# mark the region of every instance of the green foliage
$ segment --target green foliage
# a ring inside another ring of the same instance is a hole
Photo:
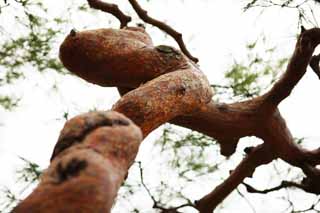
[[[83,3],[85,4],[78,6],[78,10],[81,11],[88,11],[90,8],[88,4],[87,3]]]
[[[246,97],[250,97],[255,96],[260,93],[260,88],[255,86],[252,86],[257,80],[259,76],[257,73],[251,73],[248,71],[248,67],[246,67],[240,64],[236,63],[235,63],[230,71],[227,72],[225,76],[226,78],[230,79],[234,95],[237,96],[242,95]]]
[[[239,62],[235,59],[233,64],[230,69],[225,74],[225,78],[227,81],[227,85],[212,85],[215,89],[218,94],[223,94],[225,99],[230,100],[239,100],[254,97],[260,95],[268,89],[275,81],[279,75],[281,70],[283,71],[288,60],[288,57],[280,57],[275,54],[277,48],[273,47],[268,47],[265,37],[263,37],[256,41],[247,44],[246,47],[247,51],[247,55],[243,58],[239,60]]]
[[[59,18],[49,18],[39,14],[43,14],[47,13],[47,10],[42,3],[38,1],[25,0],[23,1],[18,1],[23,9],[23,13],[19,16],[15,16],[15,24],[19,25],[23,27],[23,33],[20,33],[16,38],[9,38],[1,44],[0,53],[0,62],[1,66],[8,70],[6,71],[15,74],[16,79],[23,76],[19,68],[30,65],[39,71],[43,71],[47,69],[53,69],[59,72],[65,72],[62,65],[58,60],[56,55],[52,53],[52,44],[54,44],[58,35],[63,32],[56,26],[66,21]],[[4,82],[8,82],[8,80]]]
[[[164,159],[162,167],[169,169],[170,173],[170,180],[164,180],[159,183],[153,193],[158,203],[167,208],[174,206],[177,202],[181,204],[186,203],[192,203],[192,201],[186,196],[184,190],[188,187],[197,185],[198,178],[211,176],[214,172],[218,171],[218,166],[222,161],[215,157],[218,156],[219,148],[215,140],[197,132],[188,131],[184,133],[174,128],[170,125],[167,125],[164,129],[162,135],[155,143],[155,151],[160,153],[159,158]]]
[[[1,200],[0,204],[1,210],[2,213],[7,213],[11,212],[12,209],[16,206],[19,201],[16,194],[9,189],[8,188],[4,188],[1,193],[2,193]]]
[[[59,61],[56,54],[52,50],[52,46],[56,41],[57,37],[63,32],[58,26],[67,21],[59,18],[49,18],[45,15],[48,11],[41,1],[24,0],[20,0],[13,4],[13,1],[8,9],[16,9],[17,13],[12,20],[8,19],[8,20],[12,21],[11,25],[16,25],[16,29],[23,32],[18,35],[14,35],[6,32],[6,28],[9,28],[10,26],[3,27],[3,34],[7,36],[0,42],[0,68],[1,72],[0,77],[0,87],[15,83],[19,79],[25,77],[25,73],[31,69],[41,72],[48,70],[54,70],[65,75],[66,71]],[[11,99],[11,95],[7,94],[3,94],[0,90],[0,96],[5,101],[0,101],[0,106],[6,109],[11,109],[16,106],[17,106],[19,99]],[[0,17],[9,17],[15,15],[9,12],[0,13]]]
[[[20,37],[11,41],[7,41],[6,43],[2,44],[0,54],[0,61],[1,65],[8,69],[8,73],[6,77],[11,75],[11,77],[13,72],[16,80],[24,75],[16,71],[23,67],[29,64],[34,67],[39,71],[43,71],[47,69],[53,69],[59,72],[63,72],[63,68],[56,58],[57,57],[50,56],[51,45],[54,39],[60,31],[49,29],[43,29],[36,31],[34,27],[27,35]],[[11,83],[14,78],[9,79],[5,77],[7,83]],[[40,21],[37,19],[32,21],[35,22]],[[0,80],[3,81],[3,79]]]
[[[295,143],[300,145],[304,143],[305,139],[306,138],[301,137],[303,138],[294,138]]]
[[[208,156],[210,156],[217,147],[216,141],[210,137],[204,135],[197,132],[189,132],[186,134],[182,134],[172,128],[169,126],[164,129],[162,135],[155,145],[161,146],[161,153],[170,156],[167,162],[170,167],[178,172],[178,176],[185,179],[190,180],[191,176],[195,175],[198,176],[206,174],[213,172],[217,169],[217,165],[211,163],[213,162],[208,161]],[[189,174],[191,175],[189,178]]]
[[[20,99],[14,98],[16,97],[8,96],[1,96],[0,94],[0,104],[3,108],[7,110],[11,110],[16,107],[17,107],[18,103]]]
[[[19,158],[23,161],[24,161],[25,165],[22,169],[17,171],[18,177],[18,181],[22,181],[30,184],[38,181],[43,171],[42,170],[39,165],[26,159],[22,157]]]
[[[32,189],[38,182],[43,170],[37,164],[30,161],[24,158],[20,157],[20,158],[23,162],[24,163],[20,170],[17,170],[17,174],[16,183],[18,190],[16,188],[12,190],[6,187],[1,191],[0,196],[0,212],[4,213],[8,213],[17,205],[19,201],[29,193],[28,191],[32,190]]]
[[[212,146],[216,144],[215,140],[209,137],[199,133],[195,132],[190,132],[186,134],[181,134],[175,130],[170,126],[169,126],[164,129],[161,137],[157,140],[156,145],[159,145],[161,148],[161,152],[172,151],[174,158],[170,160],[169,165],[173,168],[182,168],[182,164],[186,163],[190,166],[185,166],[187,167],[191,166],[196,169],[200,169],[199,163],[195,163],[193,164],[187,161],[194,160],[198,160],[205,155],[205,149]],[[187,155],[185,151],[189,152]],[[188,158],[190,160],[184,160]],[[184,159],[180,158],[183,156]]]

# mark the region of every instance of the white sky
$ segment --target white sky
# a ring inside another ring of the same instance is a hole
[[[189,0],[180,1],[158,0],[153,0],[149,3],[144,5],[151,15],[161,20],[165,20],[183,34],[191,53],[200,59],[201,68],[208,77],[211,83],[218,84],[223,81],[223,74],[231,64],[234,58],[240,59],[245,56],[245,44],[249,41],[254,41],[264,33],[268,41],[278,47],[281,54],[287,55],[292,52],[297,31],[297,15],[289,10],[273,10],[260,16],[257,11],[243,13],[239,1],[235,0],[226,0],[222,1],[214,0],[193,1]],[[54,73],[38,74],[32,73],[32,79],[24,82],[17,88],[12,88],[19,94],[23,95],[23,100],[20,107],[13,112],[0,111],[0,165],[2,175],[0,175],[0,185],[14,186],[14,173],[21,162],[16,156],[21,156],[46,167],[54,145],[64,122],[62,118],[64,111],[70,112],[70,117],[79,114],[95,107],[99,109],[108,109],[120,98],[114,88],[104,88],[89,84],[73,76],[60,76]],[[308,71],[289,98],[280,105],[280,109],[290,129],[295,137],[306,137],[308,142],[316,142],[320,140],[319,119],[320,100],[317,95],[320,88],[320,82],[312,72]],[[79,13],[70,15],[74,27],[80,30],[85,26],[109,27],[108,19],[115,20],[101,13],[84,19]],[[154,28],[148,28],[156,44],[170,44],[177,46],[172,40],[166,38]],[[52,5],[53,13],[59,13],[65,6],[65,1],[45,1]],[[132,10],[124,1],[115,1],[126,11]],[[268,208],[262,207],[258,212],[272,212],[272,206]],[[59,92],[52,91],[52,86],[57,82]],[[156,138],[158,133],[150,135],[149,140]],[[145,141],[142,150],[150,149]],[[144,151],[140,151],[139,157],[143,158]],[[72,25],[66,32],[70,31]]]

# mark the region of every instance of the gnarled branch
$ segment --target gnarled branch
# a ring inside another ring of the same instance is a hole
[[[60,58],[67,69],[89,82],[104,86],[118,86],[125,95],[111,108],[127,116],[130,120],[116,112],[88,114],[75,118],[68,122],[63,130],[53,153],[52,163],[36,190],[16,208],[16,212],[44,211],[53,208],[59,211],[62,207],[54,204],[69,201],[67,211],[75,211],[82,207],[84,212],[96,212],[91,207],[98,211],[109,212],[117,192],[138,150],[142,138],[163,123],[170,122],[201,132],[215,138],[221,144],[222,154],[231,155],[235,150],[239,138],[247,136],[256,136],[263,139],[264,143],[253,149],[231,174],[227,180],[206,196],[199,200],[196,205],[201,212],[210,212],[233,190],[260,165],[265,164],[279,157],[294,166],[301,167],[307,176],[305,184],[311,191],[314,186],[318,189],[319,171],[314,167],[319,160],[319,150],[307,151],[296,145],[285,121],[277,108],[278,104],[287,97],[305,73],[315,48],[320,42],[320,29],[316,28],[304,31],[299,37],[294,53],[283,76],[266,94],[246,101],[229,104],[216,103],[211,100],[212,92],[205,75],[180,51],[168,46],[154,46],[148,34],[141,28],[126,27],[120,30],[102,29],[79,32],[70,34],[60,47]],[[134,0],[129,0],[141,18],[148,22],[156,24],[165,30],[168,26],[149,17]],[[96,194],[88,199],[88,191]],[[43,202],[42,198],[44,194],[50,198]],[[179,32],[171,31],[175,34],[181,39]],[[133,122],[138,125],[141,131],[135,126]],[[86,202],[92,202],[88,206]]]

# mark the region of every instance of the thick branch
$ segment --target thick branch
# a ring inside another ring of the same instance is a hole
[[[286,70],[279,81],[277,81],[270,91],[265,95],[266,99],[265,101],[267,105],[271,104],[276,106],[283,100],[288,97],[295,86],[303,76],[305,73],[310,61],[315,48],[320,42],[320,28],[314,28],[312,29],[303,31],[299,37],[296,45],[294,53],[290,60]]]
[[[171,123],[185,127],[203,133],[216,139],[221,145],[221,150],[222,154],[229,156],[234,153],[239,139],[246,136],[258,136],[259,129],[262,128],[261,124],[262,124],[264,116],[261,111],[258,110],[261,105],[261,98],[257,98],[252,100],[230,104],[218,103],[212,101],[199,111],[192,114],[177,117],[170,121]]]
[[[241,184],[246,177],[251,176],[255,169],[262,164],[266,164],[270,162],[275,158],[271,155],[272,151],[268,146],[264,145],[260,145],[253,149],[251,153],[249,153],[247,157],[243,160],[224,182],[207,195],[196,202],[196,206],[198,210],[202,213],[211,213],[216,207],[219,204],[240,184]]]
[[[107,29],[90,31],[80,32],[73,36],[68,36],[62,45],[60,51],[60,57],[64,65],[71,71],[90,82],[105,86],[114,86],[132,88],[137,87],[143,83],[157,77],[162,74],[188,68],[195,69],[195,67],[191,65],[181,56],[177,50],[169,47],[153,47],[150,39],[145,32],[129,30],[124,30],[118,31]],[[197,112],[182,115],[171,120],[172,123],[186,127],[208,135],[217,139],[221,143],[226,144],[228,156],[235,150],[237,139],[246,136],[256,136],[268,141],[278,148],[279,155],[285,159],[292,159],[295,155],[302,160],[300,147],[295,146],[291,135],[285,135],[289,132],[281,116],[276,109],[271,97],[281,97],[281,91],[286,91],[287,87],[282,87],[283,85],[292,84],[292,78],[295,83],[296,74],[293,68],[295,63],[300,60],[297,53],[310,52],[310,50],[301,45],[307,43],[302,41],[312,37],[314,41],[318,33],[318,29],[313,29],[304,32],[305,39],[300,38],[297,43],[295,54],[291,60],[286,73],[274,87],[270,92],[263,96],[246,101],[232,104],[219,104],[212,102],[203,107]],[[280,88],[279,94],[272,95]],[[116,48],[120,45],[125,48]],[[280,131],[274,131],[275,128]],[[268,129],[267,134],[265,129]]]
[[[90,7],[96,9],[100,10],[104,12],[109,13],[116,17],[120,22],[120,28],[122,28],[126,27],[129,22],[131,21],[131,17],[124,14],[119,8],[116,4],[112,4],[108,3],[98,0],[87,0]]]
[[[198,62],[198,59],[192,56],[188,50],[187,49],[182,37],[182,34],[178,32],[168,25],[163,22],[157,20],[149,16],[147,11],[143,10],[136,0],[129,0],[129,1],[134,9],[137,13],[140,18],[147,23],[157,27],[168,34],[172,37],[174,38],[174,39],[178,44],[182,52],[190,59],[196,63]]]
[[[37,188],[23,201],[12,212],[19,213],[32,212],[36,213],[57,212],[105,212],[109,213],[113,205],[118,190],[126,176],[128,170],[134,160],[138,150],[142,137],[140,129],[131,121],[121,114],[114,112],[91,112],[74,118],[68,121],[61,132],[60,137],[54,151],[53,160],[49,167],[41,177],[41,181]]]
[[[128,87],[135,88],[146,82],[166,73],[175,71],[182,68],[190,67],[188,60],[181,52],[171,47],[165,46],[153,46],[151,39],[147,33],[141,28],[131,28],[120,29],[122,30],[106,29],[90,30],[76,33],[76,35],[68,35],[60,47],[60,59],[65,67],[77,75],[89,82],[103,86],[109,86]]]
[[[157,78],[126,94],[113,106],[113,110],[120,112],[124,114],[135,122],[141,129],[145,137],[147,135],[153,130],[162,124],[179,115],[187,114],[197,110],[206,105],[210,100],[212,96],[211,90],[206,78],[202,73],[192,69],[186,69],[165,74]]]

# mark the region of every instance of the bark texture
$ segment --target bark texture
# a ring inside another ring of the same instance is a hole
[[[109,112],[95,112],[81,115],[67,122],[56,145],[50,166],[43,176],[40,184],[30,196],[16,207],[15,212],[109,212],[117,192],[137,152],[141,140],[161,124],[168,122],[195,130],[217,139],[221,146],[221,154],[228,156],[233,154],[240,138],[247,136],[255,136],[261,138],[264,143],[247,151],[247,155],[226,181],[216,188],[212,192],[195,202],[194,208],[202,212],[210,212],[247,177],[251,175],[258,166],[268,163],[279,157],[292,165],[302,168],[308,180],[309,188],[319,188],[317,181],[320,173],[315,166],[319,163],[319,150],[305,150],[295,144],[293,138],[277,108],[279,103],[286,98],[305,73],[315,48],[320,42],[320,29],[315,28],[302,32],[297,41],[294,53],[284,74],[266,94],[246,101],[229,104],[211,102],[213,93],[206,78],[199,68],[180,51],[172,47],[162,45],[154,46],[149,35],[142,28],[125,27],[121,30],[109,29],[102,29],[73,33],[67,36],[60,49],[60,58],[66,68],[80,77],[92,83],[104,86],[116,86],[123,96]]]
[[[75,117],[66,123],[61,133],[53,153],[50,167],[45,171],[37,188],[23,201],[12,211],[24,213],[29,212],[88,212],[110,212],[118,190],[127,174],[128,169],[134,161],[139,146],[142,139],[142,134],[140,129],[134,123],[124,116],[119,113],[112,111],[104,112],[92,112]]]

